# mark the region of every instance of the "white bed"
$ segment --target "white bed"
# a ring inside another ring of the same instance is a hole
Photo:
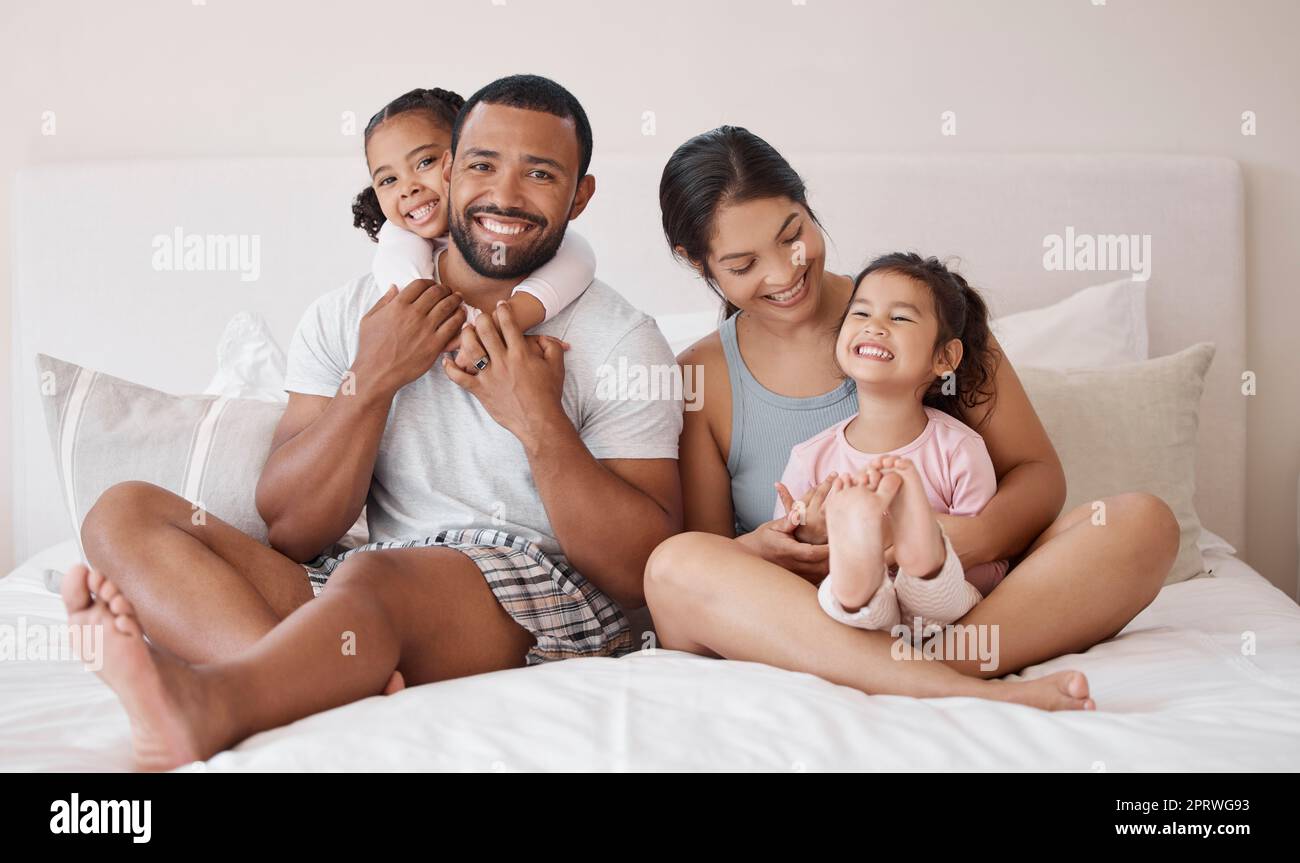
[[[258,735],[190,770],[451,770],[494,771],[570,770],[1008,770],[1131,771],[1298,770],[1300,762],[1300,608],[1241,561],[1220,552],[1208,552],[1214,575],[1170,586],[1117,637],[1081,655],[1066,656],[1026,670],[1026,677],[1074,667],[1088,674],[1099,711],[1064,715],[967,698],[922,700],[872,695],[759,664],[716,661],[664,650],[617,659],[586,659],[412,688],[390,697],[374,697]],[[128,725],[110,690],[76,663],[0,663],[0,766],[7,770],[130,770]],[[44,568],[64,569],[78,554],[70,540],[37,555],[0,582],[0,620],[55,625],[65,620],[59,598],[43,587]],[[1242,655],[1243,633],[1254,633],[1256,654]]]
[[[753,664],[707,660],[665,650],[616,660],[581,660],[411,689],[386,699],[374,698],[256,736],[201,766],[209,770],[324,769],[532,770],[537,769],[869,769],[1300,770],[1300,607],[1221,546],[1205,553],[1213,575],[1170,586],[1121,635],[1081,655],[1063,657],[1025,671],[1031,677],[1067,667],[1086,671],[1101,709],[1095,713],[1058,715],[967,699],[917,700],[866,695],[805,676]],[[21,174],[16,187],[14,382],[15,542],[22,565],[0,581],[0,628],[61,622],[60,603],[43,585],[45,569],[63,570],[78,557],[74,533],[60,492],[35,385],[34,354],[40,351],[171,392],[199,392],[213,372],[212,347],[229,317],[245,309],[264,316],[283,345],[307,302],[365,267],[369,249],[350,230],[342,202],[364,180],[359,165],[344,159],[86,164],[43,168]],[[1157,265],[1149,287],[1150,354],[1160,357],[1202,340],[1218,345],[1202,405],[1195,505],[1205,527],[1241,549],[1245,539],[1245,401],[1238,390],[1245,363],[1244,225],[1240,171],[1228,160],[1150,157],[900,157],[792,154],[833,242],[829,267],[852,272],[867,255],[899,246],[961,256],[965,273],[988,294],[997,315],[1039,307],[1106,279],[1096,272],[1043,272],[1042,240],[1063,230],[1150,233]],[[74,664],[0,661],[0,770],[114,770],[129,768],[125,718],[108,690]],[[601,277],[670,327],[698,327],[710,308],[705,290],[669,260],[657,229],[656,182],[662,157],[603,157],[592,163],[601,189],[578,226],[599,250]],[[194,232],[255,233],[264,239],[260,280],[245,283],[232,273],[161,274],[150,267],[150,238],[178,227]],[[93,214],[62,206],[73,197],[98,201]],[[302,189],[289,213],[276,189]]]

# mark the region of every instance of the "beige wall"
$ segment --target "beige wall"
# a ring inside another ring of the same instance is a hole
[[[1291,356],[1299,323],[1300,219],[1299,4],[1283,0],[1107,0],[1046,0],[883,2],[677,0],[639,3],[544,0],[361,3],[156,0],[124,2],[5,2],[0,18],[4,132],[0,145],[0,329],[7,341],[0,362],[0,566],[10,568],[8,335],[12,172],[20,166],[65,160],[160,156],[331,155],[356,153],[357,140],[339,134],[340,112],[366,117],[388,98],[414,86],[445,86],[466,94],[493,77],[523,70],[550,75],[573,89],[590,112],[601,151],[663,153],[690,135],[727,121],[747,125],[783,149],[903,152],[1139,152],[1225,155],[1244,164],[1247,189],[1250,366],[1259,379],[1249,416],[1248,561],[1291,596],[1297,593],[1297,474],[1300,467],[1300,390]],[[939,114],[957,111],[958,136],[940,136]],[[1241,113],[1250,109],[1258,117],[1258,135],[1241,135]],[[40,135],[41,112],[56,111],[57,135]],[[656,111],[657,136],[642,135],[644,110]]]

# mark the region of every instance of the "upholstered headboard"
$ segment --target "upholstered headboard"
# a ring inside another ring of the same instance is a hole
[[[116,162],[56,165],[21,172],[16,183],[13,359],[15,552],[19,560],[73,533],[60,498],[38,394],[33,355],[40,351],[173,392],[200,391],[212,376],[217,338],[231,316],[244,309],[264,315],[284,345],[308,301],[365,270],[372,248],[351,223],[349,199],[366,181],[357,159]],[[1150,236],[1149,343],[1154,357],[1206,339],[1219,346],[1203,400],[1196,505],[1205,524],[1244,551],[1245,455],[1245,313],[1243,192],[1237,163],[1225,159],[1145,156],[996,156],[914,157],[788,153],[809,184],[810,202],[830,233],[830,268],[850,273],[873,253],[901,247],[962,258],[963,272],[986,294],[996,315],[1042,306],[1086,286],[1116,279],[1116,273],[1044,269],[1044,238],[1055,233]],[[637,305],[656,316],[713,310],[707,289],[670,258],[659,225],[657,189],[664,155],[596,157],[597,195],[576,225],[598,250],[600,275]],[[204,270],[186,270],[185,249],[189,237],[235,236],[226,261],[204,259]]]

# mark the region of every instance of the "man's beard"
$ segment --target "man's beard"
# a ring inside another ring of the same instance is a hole
[[[472,207],[463,214],[449,207],[449,232],[460,253],[474,272],[483,277],[502,280],[525,277],[552,259],[563,240],[566,224],[562,224],[548,234],[546,220],[540,216],[517,210],[502,210],[492,207]],[[516,249],[503,244],[499,251],[489,242],[478,242],[471,233],[471,222],[478,213],[525,220],[533,224],[539,238],[529,247]]]

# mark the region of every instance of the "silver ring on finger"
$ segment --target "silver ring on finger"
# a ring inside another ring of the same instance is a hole
[[[478,372],[482,372],[489,364],[489,357],[485,355],[486,356],[481,357],[474,363],[474,367]]]

